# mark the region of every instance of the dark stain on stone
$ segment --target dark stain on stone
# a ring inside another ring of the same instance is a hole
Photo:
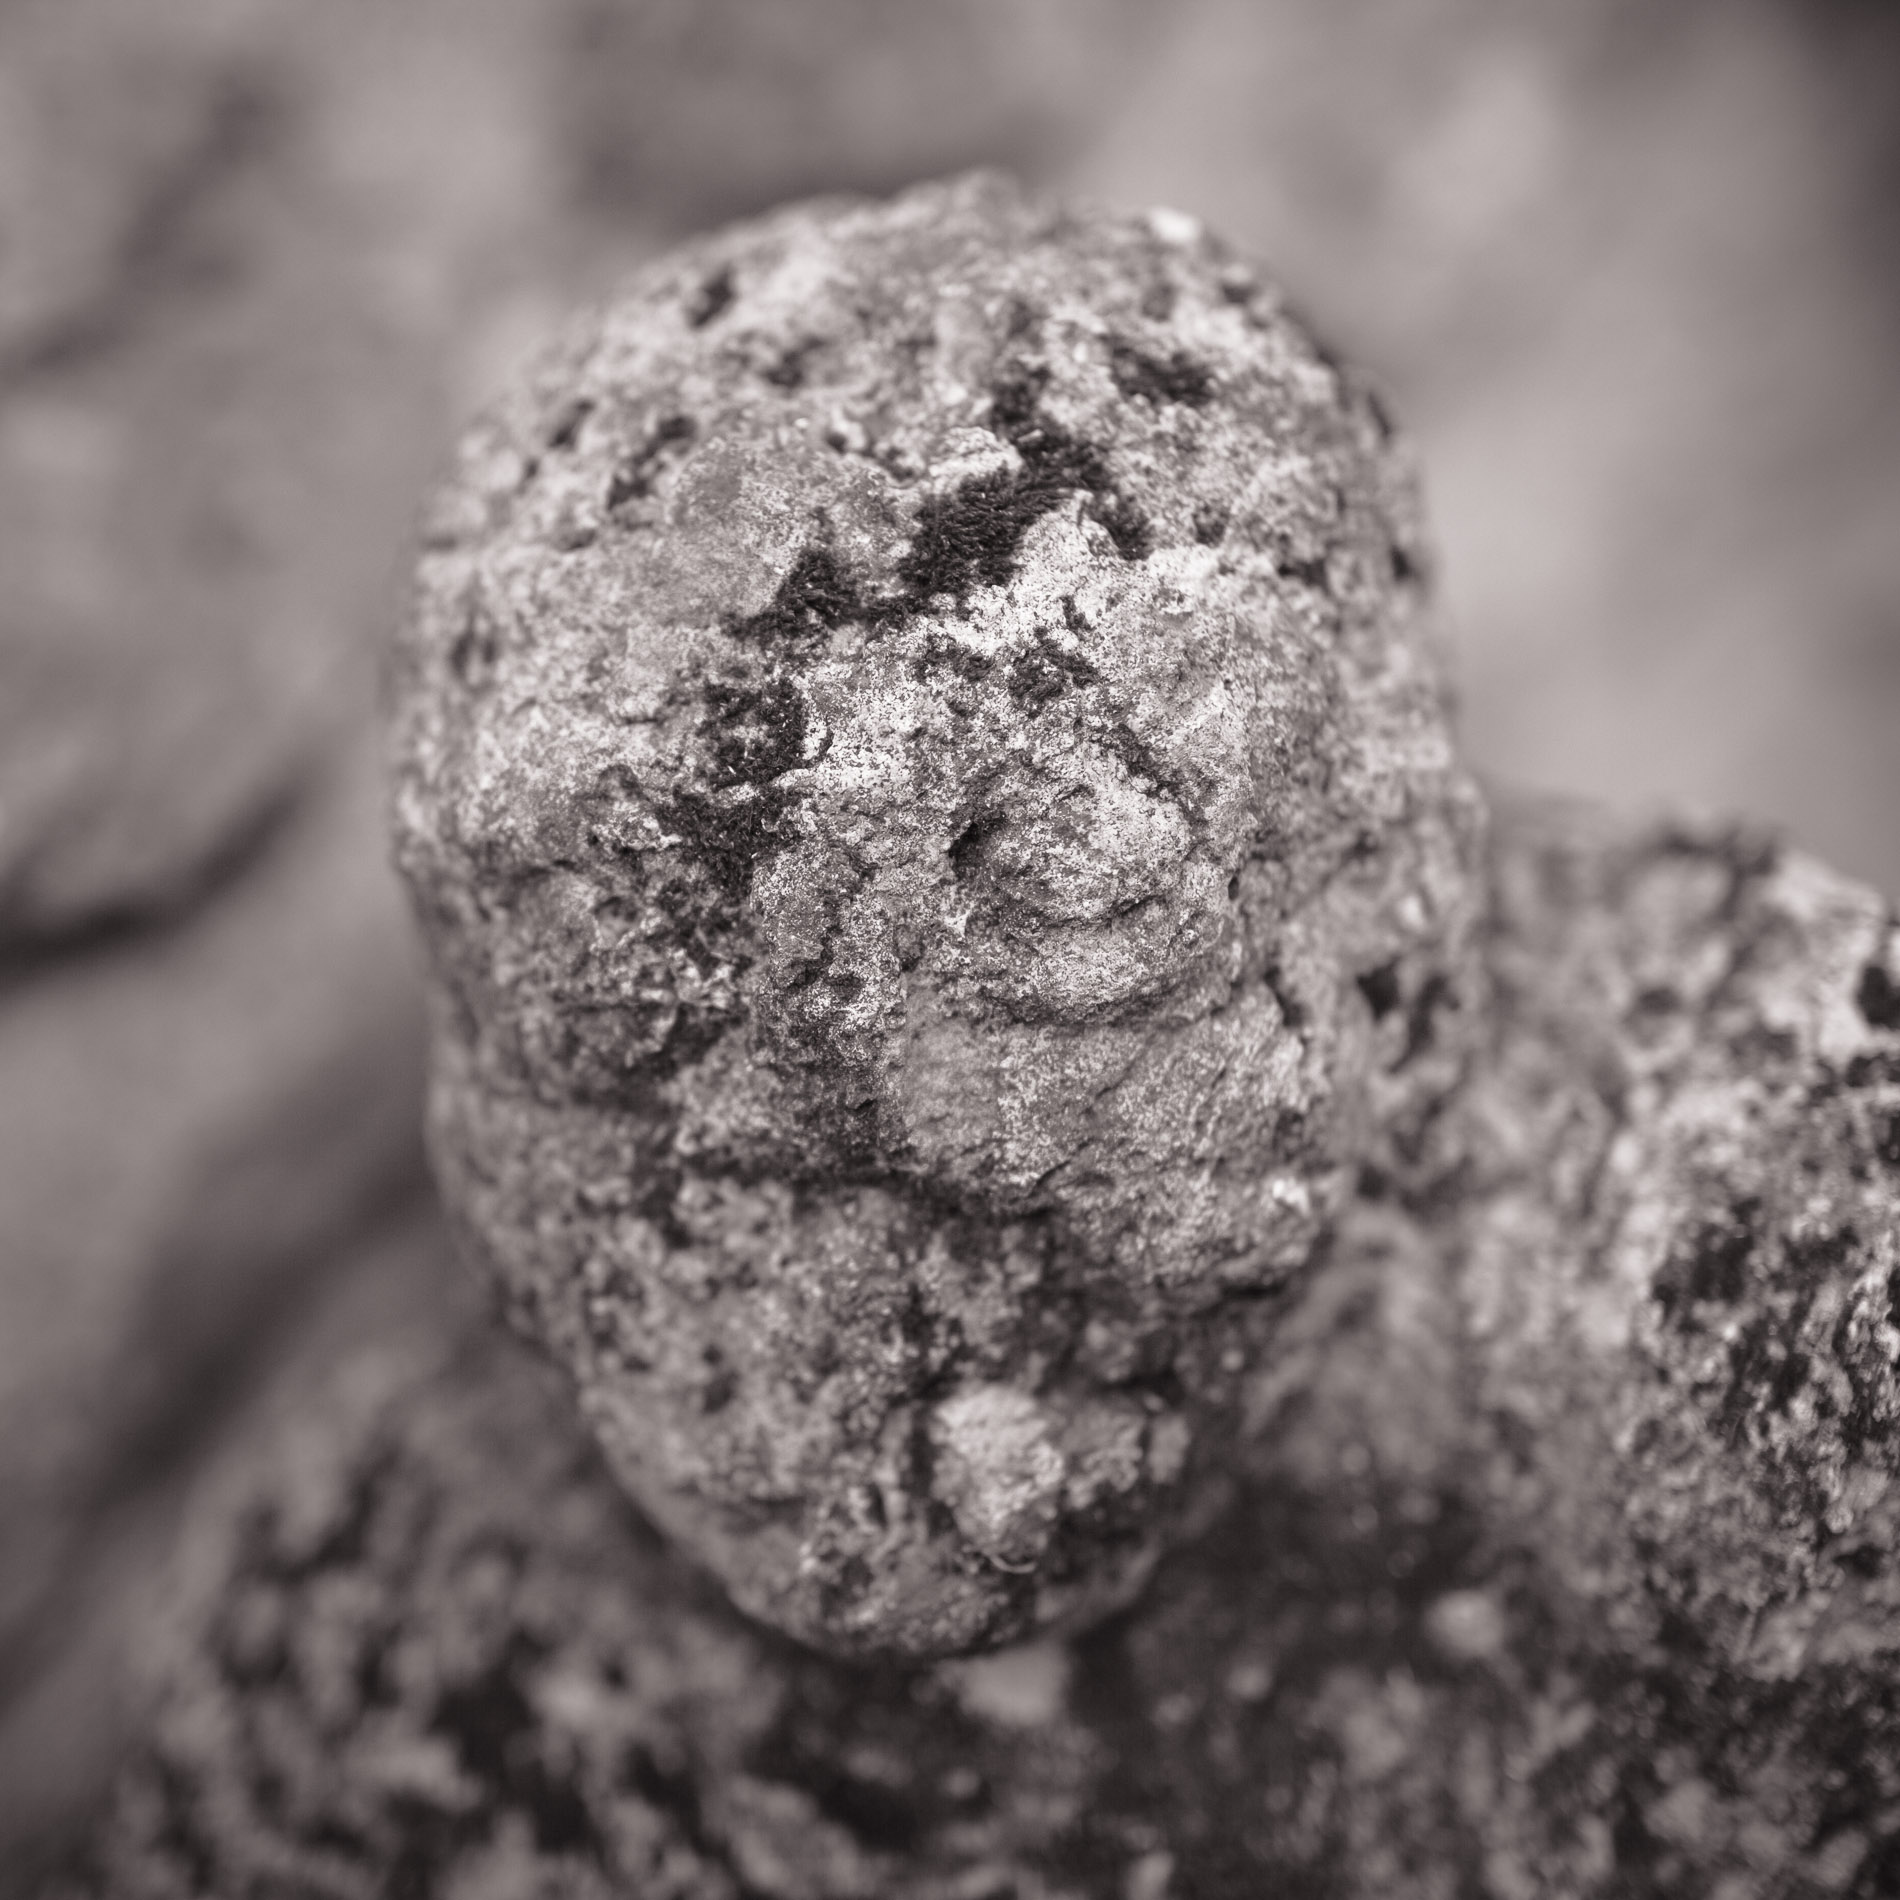
[[[1692,1323],[1689,1309],[1703,1301],[1732,1305],[1742,1297],[1760,1236],[1761,1202],[1750,1196],[1735,1204],[1725,1221],[1701,1227],[1687,1247],[1671,1254],[1657,1274],[1651,1293],[1667,1318]]]
[[[687,320],[693,329],[704,328],[724,313],[735,302],[736,292],[734,274],[731,265],[722,265],[701,283],[687,306]]]
[[[666,829],[680,838],[729,902],[738,903],[748,894],[758,861],[779,848],[784,839],[784,821],[796,800],[776,786],[748,790],[741,797],[718,797],[687,787],[655,806],[655,814]]]
[[[1197,508],[1192,525],[1195,541],[1202,546],[1216,546],[1224,539],[1231,516],[1228,508],[1223,505],[1211,504]]]
[[[1213,395],[1213,378],[1208,369],[1177,349],[1165,358],[1154,356],[1119,338],[1110,343],[1110,369],[1117,388],[1126,397],[1156,404],[1179,404],[1197,408],[1205,406]]]
[[[1856,1001],[1863,1016],[1870,1026],[1884,1030],[1900,1030],[1900,987],[1881,964],[1869,963],[1862,971],[1856,991]]]
[[[1102,744],[1122,765],[1129,778],[1158,798],[1181,803],[1184,815],[1194,817],[1180,796],[1180,784],[1153,750],[1124,720],[1109,727],[1102,733]]]
[[[1113,491],[1097,496],[1088,513],[1106,530],[1121,559],[1132,562],[1144,560],[1153,548],[1152,533],[1147,519],[1133,502],[1119,493]]]
[[[691,440],[697,432],[692,418],[676,414],[662,419],[652,433],[611,478],[606,504],[610,513],[632,500],[645,497],[651,493],[653,475],[669,450]]]
[[[655,815],[667,830],[680,838],[729,900],[737,902],[748,893],[757,863],[783,843],[785,822],[804,797],[804,791],[775,782],[804,763],[807,717],[802,693],[794,677],[776,670],[759,679],[713,680],[705,688],[706,715],[700,729],[710,768],[707,789],[683,786],[654,806]],[[784,602],[784,586],[768,615],[778,612],[792,625],[795,608]]]
[[[1844,1078],[1848,1088],[1865,1089],[1884,1084],[1900,1085],[1900,1052],[1883,1051],[1857,1055],[1849,1062]]]
[[[801,550],[765,608],[753,614],[728,620],[724,630],[732,638],[764,642],[810,642],[847,621],[877,617],[877,608],[863,600],[851,579],[830,549],[817,544]]]
[[[480,1783],[488,1796],[490,1811],[509,1807],[527,1815],[538,1850],[546,1853],[579,1854],[598,1859],[603,1846],[583,1794],[572,1782],[549,1770],[536,1745],[541,1721],[520,1683],[521,1672],[539,1659],[539,1647],[517,1632],[502,1655],[471,1680],[446,1690],[437,1703],[430,1727],[454,1746],[462,1770]]]
[[[1326,592],[1328,581],[1328,566],[1324,555],[1315,558],[1303,559],[1289,558],[1276,562],[1275,572],[1280,578],[1293,580],[1316,591]]]
[[[1149,524],[1115,486],[1102,452],[1042,417],[1038,406],[1048,372],[1033,370],[1000,381],[992,391],[992,426],[1016,447],[1023,467],[978,475],[923,503],[909,547],[896,564],[897,593],[880,597],[865,595],[828,547],[813,545],[801,550],[764,609],[727,621],[724,631],[734,639],[800,648],[812,646],[847,620],[885,628],[926,609],[939,596],[965,597],[974,587],[1006,583],[1016,571],[1022,539],[1032,525],[1078,491],[1125,559],[1139,559],[1149,550]],[[654,808],[656,817],[687,844],[729,899],[745,896],[758,860],[782,844],[786,817],[801,796],[772,782],[804,761],[806,714],[794,680],[776,673],[762,683],[717,682],[707,688],[706,732],[714,769],[711,789],[684,788]],[[1131,772],[1167,791],[1172,787],[1148,748],[1124,726],[1106,741]],[[973,676],[989,669],[980,656],[961,657],[955,643],[944,643],[935,657]],[[1088,624],[1064,601],[1071,626]]]
[[[1091,685],[1100,677],[1097,668],[1082,655],[1070,653],[1038,627],[1033,646],[1017,654],[1008,665],[1007,684],[1012,701],[1032,716],[1071,687]]]
[[[714,1416],[725,1410],[736,1396],[738,1383],[736,1375],[717,1347],[708,1345],[701,1354],[706,1368],[706,1378],[700,1390],[700,1410],[704,1416]]]
[[[745,1770],[750,1776],[802,1791],[824,1816],[872,1854],[929,1854],[934,1836],[978,1819],[992,1807],[991,1743],[958,1704],[913,1671],[877,1664],[850,1669],[787,1656],[794,1673],[778,1717],[746,1753]]]
[[[1357,977],[1357,986],[1369,1009],[1375,1022],[1383,1021],[1401,1002],[1401,993],[1397,963],[1393,960]]]
[[[488,684],[499,656],[501,643],[499,628],[489,610],[477,600],[469,606],[449,654],[451,670],[465,688],[474,691]]]
[[[978,810],[954,839],[948,853],[953,875],[961,883],[977,873],[989,843],[1007,827],[1007,814],[997,807],[986,807]]]
[[[704,692],[708,715],[703,731],[710,744],[715,789],[723,790],[742,785],[762,786],[803,764],[808,725],[804,697],[796,681],[780,671],[753,682],[709,681]]]
[[[933,626],[927,634],[924,653],[916,670],[920,676],[933,668],[944,668],[965,682],[974,683],[983,679],[994,669],[994,659]]]
[[[899,613],[919,611],[937,596],[965,597],[974,587],[1004,584],[1015,575],[1022,540],[1032,525],[1079,491],[1089,496],[1088,513],[1105,528],[1124,559],[1140,559],[1149,549],[1149,529],[1139,511],[1117,490],[1102,452],[1042,416],[1038,405],[1048,372],[1033,370],[1000,380],[992,392],[991,427],[1017,450],[1022,468],[993,471],[967,479],[946,495],[928,497],[920,511],[910,546],[896,567],[903,594],[890,606]]]
[[[787,348],[772,365],[763,372],[764,380],[773,386],[789,393],[803,387],[810,359],[823,345],[823,339],[807,338]]]
[[[1029,526],[1062,498],[1061,486],[1040,486],[1024,474],[1001,471],[972,478],[947,495],[927,498],[919,514],[912,541],[898,567],[906,597],[923,603],[940,594],[964,597],[974,586],[1002,584],[1014,574],[1020,543]]]
[[[571,450],[574,446],[581,428],[595,406],[591,399],[578,398],[565,405],[557,417],[546,439],[547,450],[551,452]]]
[[[1456,995],[1444,973],[1435,971],[1426,978],[1410,1005],[1407,1016],[1407,1039],[1396,1066],[1403,1069],[1432,1046],[1436,1033],[1436,1018],[1441,1010],[1456,1007]]]
[[[1791,1343],[1798,1335],[1805,1311],[1785,1319],[1774,1312],[1760,1312],[1750,1319],[1727,1349],[1728,1384],[1717,1412],[1716,1428],[1727,1445],[1738,1446],[1748,1419],[1761,1411],[1782,1411],[1807,1378],[1810,1357]]]

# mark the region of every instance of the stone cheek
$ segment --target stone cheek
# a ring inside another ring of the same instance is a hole
[[[526,1328],[566,1363],[622,1481],[753,1609],[814,1642],[941,1653],[1109,1608],[1155,1558],[1229,1424],[1233,1378],[1196,1369],[1266,1349],[1259,1305],[1306,1261],[1355,1175],[1450,1086],[1468,1038],[1478,805],[1452,759],[1419,629],[1421,563],[1408,480],[1376,408],[1211,242],[1037,205],[979,178],[870,207],[803,207],[722,236],[650,272],[473,434],[437,517],[397,671],[397,844],[430,940],[439,1009],[435,1150],[460,1226]],[[983,1392],[1029,1431],[951,1428]],[[715,275],[731,293],[703,323],[694,293]]]

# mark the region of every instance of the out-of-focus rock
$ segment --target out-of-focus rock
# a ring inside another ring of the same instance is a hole
[[[262,825],[312,758],[335,641],[324,642],[320,604],[272,600],[271,500],[283,511],[287,469],[267,470],[271,414],[298,408],[298,392],[285,388],[247,430],[270,288],[258,282],[261,231],[285,217],[283,97],[241,59],[231,21],[202,16],[174,31],[85,3],[73,8],[13,7],[0,22],[0,118],[10,159],[0,249],[0,954],[176,905]]]
[[[1476,893],[1477,797],[1452,762],[1429,650],[1409,466],[1378,404],[1285,315],[1277,292],[1186,220],[1126,218],[1038,201],[984,173],[873,205],[819,201],[696,244],[640,278],[477,426],[430,517],[418,604],[395,668],[398,857],[418,900],[437,983],[434,1138],[451,1212],[518,1317],[577,1377],[587,1413],[633,1495],[763,1618],[839,1649],[940,1655],[1114,1606],[1222,1462],[1236,1383],[1265,1348],[1273,1306],[1365,1162],[1392,1155],[1455,1077]],[[1432,1057],[1402,1066],[1412,1020],[1436,1025]]]
[[[248,1338],[242,1361],[215,1370],[220,1412],[211,1429],[168,1448],[174,1455],[142,1465],[132,1483],[115,1471],[116,1506],[94,1520],[63,1566],[55,1612],[56,1640],[43,1640],[31,1672],[9,1681],[0,1721],[0,1893],[11,1899],[30,1890],[101,1797],[123,1743],[130,1687],[137,1681],[144,1620],[126,1607],[144,1602],[153,1574],[164,1572],[199,1460],[252,1437],[261,1406],[282,1405],[292,1392],[307,1391],[344,1355],[418,1325],[438,1328],[472,1305],[472,1286],[452,1262],[438,1211],[428,1196],[411,1196],[358,1238],[341,1243],[291,1311],[296,1321]]]
[[[40,968],[5,995],[0,1017],[0,1256],[7,1263],[0,1375],[0,1633],[15,1640],[61,1578],[71,1540],[102,1504],[163,1464],[173,1435],[187,1427],[233,1347],[264,1332],[305,1276],[418,1181],[419,1033],[406,923],[377,848],[380,796],[364,745],[321,781],[249,873],[170,932]]]
[[[152,1723],[66,1892],[157,1899],[249,1893],[267,1878],[351,1898],[406,1890],[777,1897],[1306,1893],[1341,1900],[1405,1893],[1673,1900],[1683,1893],[1884,1897],[1900,1874],[1900,1610],[1891,1564],[1899,1479],[1900,931],[1870,892],[1742,834],[1621,833],[1570,812],[1511,817],[1494,850],[1485,1049],[1433,1177],[1367,1180],[1284,1323],[1278,1360],[1249,1386],[1251,1433],[1229,1506],[1120,1619],[1084,1637],[918,1668],[828,1662],[747,1622],[621,1503],[564,1391],[497,1341],[441,1329],[363,1351],[206,1493],[154,1643]]]
[[[17,160],[0,218],[0,631],[0,1224],[0,1612],[10,1683],[50,1639],[34,1618],[98,1510],[156,1472],[264,1320],[415,1172],[417,996],[380,834],[370,712],[375,658],[422,477],[437,456],[474,321],[522,265],[520,232],[553,193],[533,156],[553,136],[515,8],[460,9],[464,40],[441,8],[300,10],[261,0],[166,9],[82,0],[13,6],[0,19],[6,139]]]
[[[155,13],[109,0],[10,8],[0,26],[10,139],[23,157],[0,260],[0,955],[41,952],[78,932],[178,910],[256,836],[363,710],[365,678],[421,479],[437,457],[468,300],[498,273],[475,255],[486,242],[510,252],[547,190],[517,154],[483,166],[484,140],[526,142],[540,98],[522,80],[461,89],[453,104],[489,130],[445,139],[436,180],[397,135],[414,112],[455,125],[450,100],[430,92],[465,76],[431,67],[426,7],[398,15],[407,32],[360,17],[313,27],[265,1]],[[509,70],[505,47],[478,42],[492,79]],[[394,96],[377,62],[409,80],[409,98]],[[450,214],[458,192],[479,200],[480,216]]]

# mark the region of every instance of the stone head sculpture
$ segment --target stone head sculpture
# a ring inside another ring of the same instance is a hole
[[[1452,756],[1427,639],[1426,560],[1408,467],[1375,398],[1339,370],[1265,283],[1178,215],[1126,219],[1043,204],[983,176],[897,198],[800,206],[675,254],[572,334],[470,434],[428,524],[418,600],[396,661],[397,838],[430,948],[436,1002],[432,1144],[453,1219],[519,1325],[565,1367],[609,1465],[634,1499],[760,1618],[843,1653],[948,1654],[1087,1618],[1123,1602],[1217,1478],[1239,1379],[1272,1353],[1276,1307],[1356,1179],[1408,1166],[1408,1135],[1455,1076],[1467,1003],[1480,806]]]

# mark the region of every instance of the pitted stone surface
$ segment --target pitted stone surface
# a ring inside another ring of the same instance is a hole
[[[1493,843],[1485,1042],[1430,1165],[1408,1184],[1369,1175],[1283,1319],[1272,1363],[1251,1377],[1230,1505],[1162,1563],[1137,1605],[1093,1631],[973,1659],[896,1667],[815,1656],[739,1615],[626,1507],[546,1375],[498,1342],[382,1341],[262,1432],[201,1509],[168,1617],[151,1643],[154,1713],[65,1896],[563,1893],[831,1900],[831,1896],[1427,1896],[1886,1900],[1900,1885],[1900,1433],[1900,927],[1875,895],[1744,832],[1624,831],[1552,812],[1504,814]],[[992,1385],[947,1406],[946,1452],[1033,1475],[1041,1441],[1032,1400]],[[1020,1535],[1027,1502],[985,1536]]]
[[[566,1366],[613,1469],[655,1520],[719,1572],[744,1607],[810,1640],[851,1651],[953,1652],[1110,1607],[1139,1582],[1220,1457],[1241,1379],[1268,1353],[1278,1302],[1363,1165],[1403,1176],[1469,1039],[1478,806],[1451,755],[1426,636],[1425,564],[1410,473],[1376,401],[1330,360],[1251,270],[1174,213],[1128,220],[1040,204],[981,176],[874,205],[820,201],[704,241],[647,272],[473,431],[429,522],[418,604],[396,665],[399,855],[430,940],[438,1011],[433,1141],[454,1217],[521,1324]]]

